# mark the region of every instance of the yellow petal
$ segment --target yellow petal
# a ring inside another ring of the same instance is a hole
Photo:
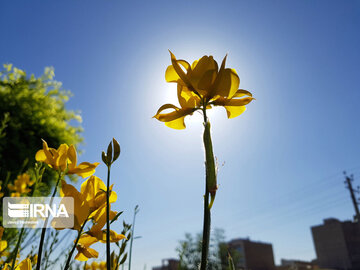
[[[183,82],[191,89],[193,89],[193,85],[192,87],[191,83],[183,69],[181,68],[179,63],[183,63],[182,60],[177,60],[173,53],[170,51],[172,65],[175,71]]]
[[[83,234],[80,238],[78,242],[78,244],[80,244],[84,247],[88,247],[93,244],[99,241],[97,238],[88,234]]]
[[[217,74],[217,70],[213,69],[214,70],[210,70],[206,71],[200,79],[197,85],[198,88],[202,90],[205,90],[208,95],[209,93],[211,88],[215,80]]]
[[[187,87],[180,84],[178,84],[177,87],[177,92],[179,103],[182,108],[196,108],[200,106],[200,99],[194,92],[190,91]]]
[[[220,72],[219,71],[218,77],[219,75],[219,80],[218,84],[214,90],[213,95],[219,95],[219,96],[231,98],[236,92],[239,86],[240,82],[240,80],[235,70],[227,68]]]
[[[43,162],[45,162],[47,158],[46,157],[44,150],[41,150],[37,151],[37,152],[35,156],[36,161]]]
[[[78,253],[75,257],[76,260],[81,261],[86,261],[90,258],[97,258],[98,256],[98,252],[95,250],[91,248],[87,247],[83,247],[80,245],[77,246]]]
[[[15,269],[16,270],[30,270],[32,269],[31,260],[28,258],[27,258],[21,262]]]
[[[7,241],[5,240],[1,240],[0,243],[0,252],[4,251],[7,247]]]
[[[165,122],[165,125],[171,128],[179,130],[187,128],[186,127],[186,126],[184,122],[184,118],[186,117],[183,117],[179,118],[175,120],[167,122]]]
[[[190,114],[191,114],[196,110],[195,108],[191,108],[181,109],[171,104],[164,104],[166,105],[161,106],[158,111],[154,118],[158,119],[159,121],[166,122],[171,122],[178,119],[178,118],[182,118],[187,115]],[[168,113],[159,113],[166,109],[174,109],[175,111]]]
[[[56,166],[62,170],[63,172],[66,169],[67,165],[67,158],[68,146],[65,144],[61,144],[57,151],[57,152],[59,155],[56,161]]]
[[[242,97],[247,95],[248,96],[252,97],[252,93],[246,90],[242,89],[238,89],[236,93],[234,94],[233,98],[236,97]]]
[[[85,200],[89,202],[90,207],[93,207],[95,203],[95,197],[97,196],[98,192],[102,190],[106,190],[106,186],[103,181],[99,178],[93,175],[81,184],[81,192],[83,195]]]
[[[69,164],[68,166],[69,170],[71,170],[76,167],[77,161],[77,155],[75,147],[72,145],[71,144],[67,152],[67,156],[69,160]]]
[[[103,243],[106,243],[106,239],[107,235],[106,234],[106,230],[101,230],[103,231],[98,231],[90,232],[92,236],[96,238],[99,241]],[[111,230],[110,231],[110,242],[117,242],[123,239],[126,239],[125,235],[121,234],[117,234],[115,231]]]
[[[246,105],[251,102],[254,98],[250,97],[244,97],[246,98],[237,99],[233,98],[231,99],[219,98],[213,102],[211,103],[218,106],[242,106]]]
[[[212,70],[218,70],[218,66],[217,62],[213,59],[213,56],[203,56],[203,57],[199,59],[195,67],[192,69],[191,76],[196,78],[199,80],[207,71]]]
[[[70,174],[76,174],[84,178],[88,177],[94,174],[96,168],[99,164],[98,162],[92,163],[87,162],[83,162],[74,168],[70,169],[69,169],[67,173]]]
[[[229,119],[234,118],[242,114],[246,109],[246,107],[244,106],[224,106],[227,112],[227,115]]]
[[[177,82],[181,79],[180,78],[173,65],[171,65],[167,67],[165,74],[165,78],[167,82]],[[178,64],[181,64],[188,72],[190,68],[190,67],[189,63],[187,61],[183,60],[176,60]]]

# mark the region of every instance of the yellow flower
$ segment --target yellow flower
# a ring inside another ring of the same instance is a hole
[[[65,144],[61,144],[57,150],[53,148],[49,148],[45,140],[41,140],[43,141],[43,149],[40,150],[36,153],[35,158],[38,161],[46,163],[48,166],[56,170],[58,170],[65,171],[67,167],[67,156],[68,146]]]
[[[75,147],[72,144],[68,149],[67,156],[68,154],[68,162],[69,160],[67,174],[76,174],[84,178],[91,176],[95,172],[95,168],[100,164],[97,162],[93,163],[85,162],[80,163],[78,166],[76,165],[77,161],[77,155]]]
[[[82,235],[84,236],[81,236],[77,245],[76,248],[78,250],[78,254],[75,257],[76,260],[81,261],[86,261],[91,258],[97,258],[99,253],[94,249],[90,248],[90,246],[99,241],[94,237],[93,237],[86,235]]]
[[[62,180],[62,186],[60,192],[60,196],[65,197],[72,197],[74,200],[74,213],[72,213],[74,216],[74,229],[79,231],[83,223],[89,218],[93,218],[95,224],[97,224],[95,228],[99,228],[101,225],[100,231],[106,222],[106,213],[104,209],[106,209],[106,192],[107,188],[101,179],[95,176],[92,176],[84,182],[81,186],[81,191],[79,192],[75,187],[71,185],[66,183],[66,181]],[[61,229],[63,220],[62,218],[54,218],[52,222],[52,226],[57,229]],[[117,196],[116,192],[112,191],[113,184],[110,188],[110,203],[117,201]],[[112,211],[111,210],[110,215],[111,219],[115,217],[117,213]],[[67,201],[62,202],[66,205]]]
[[[27,258],[24,260],[19,264],[15,267],[15,270],[32,270],[32,264],[30,259],[28,258]],[[11,268],[11,264],[6,263],[3,269],[4,270],[10,270]]]
[[[7,247],[7,241],[5,240],[1,240],[3,235],[4,229],[1,225],[0,227],[0,253],[4,251]]]
[[[86,233],[91,236],[96,238],[96,239],[102,243],[106,243],[106,230],[97,231],[91,230],[90,231]],[[117,234],[115,231],[111,230],[110,231],[110,242],[117,242],[123,239],[128,239],[122,234]]]
[[[14,184],[8,184],[8,189],[13,192],[11,193],[11,197],[18,197],[22,195],[22,194],[26,194],[32,190],[28,188],[28,187],[32,186],[35,182],[30,180],[30,175],[26,173],[20,175],[18,175],[16,181],[15,179]]]
[[[95,168],[100,164],[98,162],[92,163],[87,162],[83,162],[77,165],[77,155],[75,147],[72,145],[69,146],[65,144],[61,144],[57,150],[53,148],[49,148],[46,142],[43,139],[43,149],[39,150],[36,154],[35,159],[38,161],[43,162],[47,164],[52,168],[56,170],[60,170],[69,174],[76,174],[84,178],[91,176],[95,172]]]
[[[173,82],[177,83],[177,92],[180,108],[172,104],[166,104],[161,106],[154,117],[160,121],[165,122],[165,125],[175,129],[185,129],[184,118],[197,110],[209,109],[213,106],[222,106],[226,109],[228,118],[233,118],[241,114],[246,110],[245,105],[249,103],[253,100],[251,92],[239,88],[240,80],[235,70],[229,68],[225,68],[226,56],[225,56],[219,70],[217,62],[210,56],[204,56],[190,65],[186,60],[177,60],[174,55],[170,51],[172,65],[168,66],[165,75],[166,82]],[[169,109],[174,111],[167,113],[162,112]]]
[[[98,242],[105,243],[106,243],[106,230],[98,231],[94,232],[90,230],[90,231],[83,234],[80,238],[77,245],[78,254],[76,255],[75,259],[81,261],[86,261],[91,258],[97,258],[98,256],[98,252],[90,247],[93,244]],[[110,230],[110,242],[117,242],[125,238],[127,238],[122,234],[118,234],[114,231]],[[96,266],[99,267],[99,265]]]

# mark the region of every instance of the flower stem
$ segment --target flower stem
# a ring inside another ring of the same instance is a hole
[[[209,205],[209,201],[210,189],[213,189],[216,184],[216,172],[215,163],[212,145],[210,129],[210,123],[207,118],[206,113],[206,106],[203,107],[204,125],[204,130],[203,139],[205,150],[206,179],[205,187],[204,204],[204,218],[203,229],[202,248],[201,263],[200,270],[206,270],[207,266],[208,253],[209,249],[210,236],[211,214],[210,206]]]
[[[110,208],[110,204],[109,199],[110,193],[109,189],[110,185],[110,173],[111,165],[108,165],[107,184],[107,189],[106,196],[107,200],[106,217],[106,254],[107,270],[111,270],[111,266],[110,249]]]
[[[67,259],[66,264],[64,268],[64,270],[67,270],[69,268],[71,260],[73,253],[74,252],[78,242],[81,236],[81,234],[84,228],[87,221],[88,221],[88,217],[84,222],[80,229],[80,231],[78,233],[77,239],[76,239],[72,249],[69,254]]]
[[[13,256],[11,268],[11,270],[14,270],[15,266],[15,264],[18,252],[21,242],[23,234],[25,230],[25,229],[26,228],[22,227],[19,237],[18,241],[13,254],[12,254]]]
[[[41,265],[42,253],[43,246],[45,238],[46,231],[48,222],[48,217],[45,221],[44,226],[42,230],[40,242],[38,252],[38,257],[37,261],[36,270],[40,270]],[[62,174],[63,173],[59,172],[59,175],[50,201],[50,205],[52,205],[53,201],[54,196],[55,197],[57,190],[57,188],[61,178],[62,178]]]
[[[131,270],[131,266],[132,252],[133,243],[134,235],[135,223],[136,215],[138,211],[138,205],[137,205],[134,210],[133,222],[131,232],[131,237],[129,251],[129,261],[128,270]]]

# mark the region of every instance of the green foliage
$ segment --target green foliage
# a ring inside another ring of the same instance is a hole
[[[44,74],[37,78],[33,75],[29,76],[23,71],[8,64],[0,72],[0,169],[0,179],[4,179],[7,172],[11,172],[12,175],[11,180],[15,178],[25,160],[29,161],[23,170],[26,170],[34,165],[36,152],[42,147],[41,139],[47,140],[48,146],[56,148],[62,143],[73,144],[75,145],[82,141],[81,133],[82,129],[79,124],[82,118],[76,113],[65,108],[65,104],[71,95],[71,92],[63,89],[61,83],[54,80],[54,72],[53,68],[45,68]],[[76,125],[69,124],[74,120]]]
[[[178,270],[198,270],[201,260],[201,251],[202,247],[201,243],[202,239],[202,235],[200,233],[193,236],[187,232],[185,235],[185,240],[179,241],[179,246],[175,249],[178,253],[180,262]],[[224,235],[224,231],[221,229],[215,229],[211,236],[209,248],[209,254],[207,268],[209,270],[221,270],[227,268],[222,268],[221,253],[221,243],[223,243],[225,238]]]

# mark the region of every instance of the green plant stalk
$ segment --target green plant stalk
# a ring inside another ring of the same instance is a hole
[[[110,204],[109,199],[110,193],[109,189],[110,185],[110,174],[111,164],[106,167],[108,167],[107,182],[107,189],[106,196],[107,200],[106,217],[107,217],[106,222],[106,254],[107,270],[111,270],[111,265],[110,246]]]
[[[202,248],[201,263],[200,270],[206,270],[208,257],[210,236],[211,212],[209,204],[209,200],[210,190],[216,186],[216,172],[215,163],[212,145],[210,127],[210,123],[207,118],[206,113],[206,106],[203,107],[204,125],[204,130],[203,139],[205,150],[206,179],[205,187],[204,204],[204,220],[203,227]]]
[[[69,268],[71,260],[73,253],[74,252],[78,242],[81,236],[81,234],[84,228],[87,221],[88,221],[88,217],[84,222],[82,226],[81,227],[72,249],[71,250],[68,256],[65,267],[64,266],[64,270],[67,270]]]
[[[26,228],[22,227],[19,237],[17,244],[14,251],[13,256],[11,268],[11,270],[14,270],[15,266],[15,264],[18,252],[21,242],[23,234],[25,230],[25,229]]]
[[[23,234],[25,230],[25,227],[22,227],[17,244],[15,248],[13,256],[14,256],[12,262],[11,270],[14,270],[16,259],[19,247],[20,247],[21,242]],[[33,188],[31,192],[30,197],[33,197],[33,195],[35,192],[37,185],[38,182],[41,181],[42,175],[38,175],[36,171],[36,180]],[[7,186],[8,179],[7,177],[5,186]],[[9,173],[8,175],[10,176]]]
[[[40,242],[38,252],[38,258],[36,268],[36,270],[40,270],[41,265],[42,253],[43,246],[45,238],[46,231],[48,222],[48,217],[45,221],[44,227],[42,230]],[[55,197],[57,190],[57,188],[61,178],[62,178],[62,174],[63,173],[59,172],[59,176],[54,189],[50,202],[50,205],[52,205],[53,199]]]
[[[128,270],[131,270],[131,262],[132,254],[132,250],[134,235],[135,222],[137,211],[136,207],[134,212],[133,223],[131,230],[131,237],[129,251],[129,263]]]

